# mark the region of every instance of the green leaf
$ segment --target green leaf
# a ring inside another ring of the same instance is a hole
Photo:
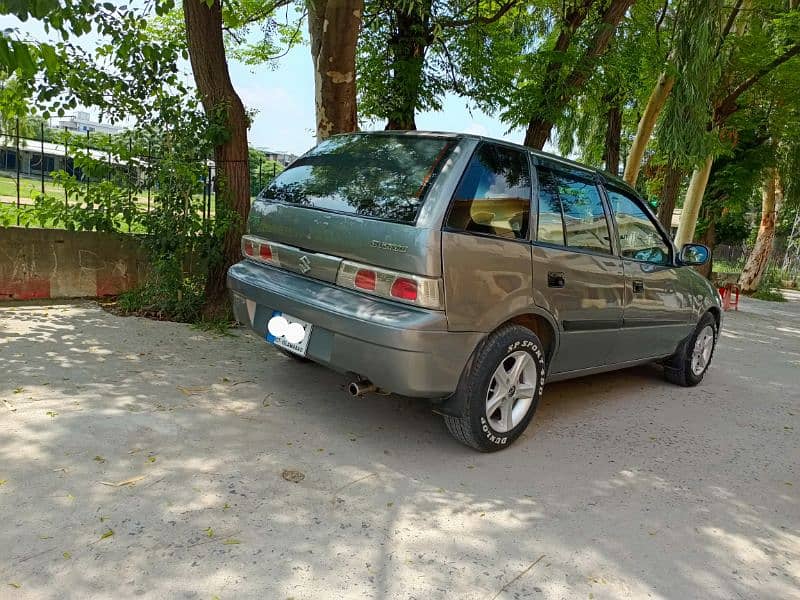
[[[41,44],[39,48],[43,59],[48,70],[54,72],[58,70],[60,65],[58,57],[54,48],[48,44]]]
[[[4,66],[6,71],[11,72],[16,70],[17,64],[16,55],[11,50],[5,37],[0,34],[0,66]]]
[[[105,539],[114,536],[114,532],[113,530],[109,528],[106,532],[102,534],[100,540]]]
[[[29,49],[28,45],[18,40],[12,41],[12,46],[18,67],[25,76],[32,76],[36,74],[37,69]]]

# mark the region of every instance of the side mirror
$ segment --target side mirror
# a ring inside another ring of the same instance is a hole
[[[680,251],[679,259],[682,265],[699,266],[705,264],[709,259],[710,253],[707,246],[700,244],[685,244]]]

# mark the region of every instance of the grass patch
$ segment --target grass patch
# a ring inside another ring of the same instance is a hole
[[[713,262],[713,271],[717,273],[739,273],[742,271],[743,265],[742,261],[735,262],[731,262],[723,259],[715,259]]]
[[[193,329],[216,334],[222,336],[233,337],[229,331],[237,326],[236,322],[228,318],[210,319],[204,318],[191,325]]]
[[[758,289],[752,294],[752,298],[766,301],[779,302],[787,302],[786,298],[776,289]]]

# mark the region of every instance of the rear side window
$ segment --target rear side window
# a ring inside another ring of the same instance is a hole
[[[283,172],[260,194],[259,198],[307,207],[382,219],[404,223],[413,223],[423,202],[427,189],[453,145],[452,140],[432,137],[401,135],[355,135],[335,136],[323,142],[297,160]]]
[[[551,244],[566,245],[564,234],[562,210],[558,192],[558,183],[552,172],[546,170],[538,169],[539,187],[539,210],[537,222],[538,226],[538,241]]]
[[[597,185],[590,178],[570,173],[539,169],[540,188],[539,201],[538,241],[548,243],[562,245],[572,248],[607,254],[612,254],[611,241],[605,211]],[[562,231],[559,231],[558,217],[561,218]]]
[[[630,259],[662,265],[671,264],[671,255],[670,248],[648,214],[629,195],[611,188],[607,188],[607,193],[610,205],[616,219],[622,256]]]
[[[493,144],[483,143],[475,152],[458,186],[447,221],[447,228],[486,234],[512,239],[527,239],[530,212],[531,182],[527,158],[523,152]]]

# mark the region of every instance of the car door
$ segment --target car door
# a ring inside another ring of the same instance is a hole
[[[679,268],[675,262],[674,249],[654,217],[641,200],[629,191],[610,183],[606,183],[605,189],[615,223],[625,276],[625,299],[620,346],[621,357],[626,361],[666,356],[672,353],[680,341],[690,333],[692,326],[691,299],[686,291],[681,290]]]
[[[525,312],[531,305],[531,249],[528,235],[531,198],[531,177],[527,153],[512,147],[482,141],[475,150],[454,194],[442,231],[442,262],[448,328],[454,331],[490,331],[513,315]]]
[[[537,166],[537,198],[538,214],[535,240],[532,247],[532,258],[534,301],[554,315],[560,330],[560,344],[549,372],[560,373],[610,365],[618,361],[617,348],[623,312],[624,280],[622,261],[615,255],[611,233],[611,222],[594,173],[555,164],[542,163]]]

